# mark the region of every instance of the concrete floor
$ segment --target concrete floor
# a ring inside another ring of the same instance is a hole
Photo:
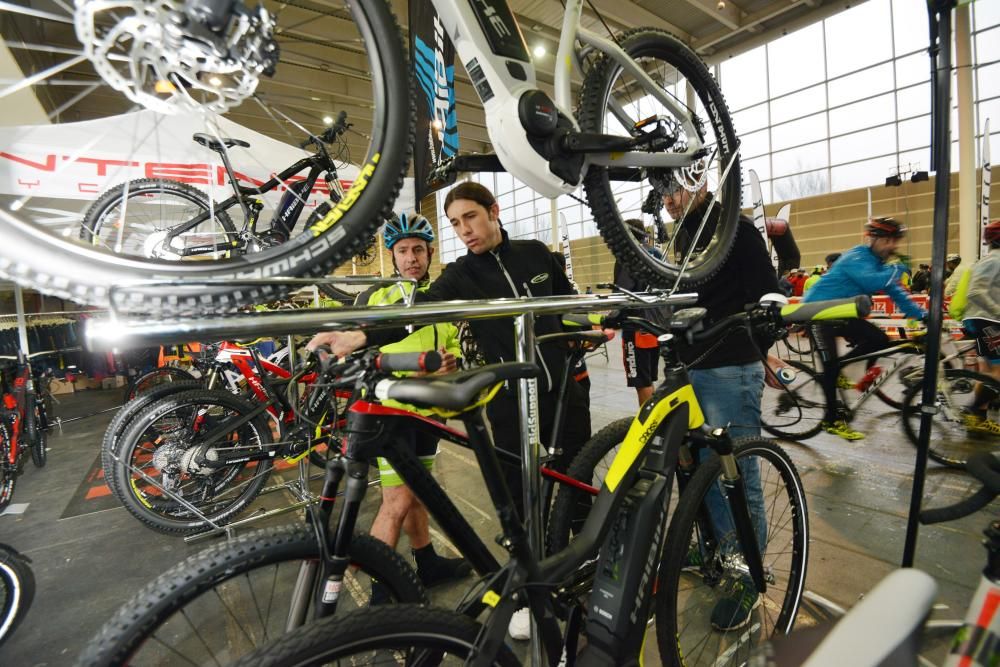
[[[0,650],[0,665],[67,665],[115,609],[145,583],[186,556],[205,547],[205,542],[192,544],[148,530],[110,500],[100,498],[100,480],[92,477],[102,435],[112,412],[66,424],[50,436],[49,466],[39,471],[29,463],[18,483],[14,502],[28,505],[24,513],[0,516],[0,539],[32,558],[38,591],[25,622]],[[785,444],[807,488],[812,539],[807,588],[841,605],[850,606],[876,582],[899,565],[902,555],[915,452],[901,431],[898,415],[872,400],[854,425],[869,436],[852,444],[823,433],[803,444]],[[996,503],[986,511],[947,525],[921,528],[915,564],[932,575],[940,585],[939,601],[951,607],[942,617],[962,615],[985,560],[979,534],[996,512]],[[490,547],[498,530],[493,508],[484,504],[481,482],[471,453],[444,445],[437,470],[439,479]],[[610,360],[598,355],[588,360],[592,378],[593,430],[635,410],[635,392],[625,387],[617,340],[610,347]],[[925,506],[945,505],[967,495],[971,483],[961,474],[932,465],[927,474]],[[64,420],[115,405],[120,391],[90,391],[62,397],[55,413]],[[449,605],[464,592],[460,586],[434,593],[434,601]],[[943,662],[944,642],[933,643],[927,655],[936,663]],[[109,509],[68,517],[74,507],[105,507]],[[370,493],[365,520],[369,522],[379,497]],[[268,520],[273,525],[297,520],[296,514]],[[814,622],[808,609],[801,616],[802,625]],[[404,541],[399,550],[409,553]]]

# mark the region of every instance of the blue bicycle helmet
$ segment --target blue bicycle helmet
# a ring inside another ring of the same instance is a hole
[[[432,243],[435,237],[433,227],[426,217],[419,214],[414,214],[408,217],[405,213],[387,220],[383,230],[383,235],[386,248],[391,250],[397,241],[406,238],[419,238]]]

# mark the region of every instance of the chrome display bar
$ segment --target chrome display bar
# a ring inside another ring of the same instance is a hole
[[[673,294],[647,293],[632,295],[615,293],[602,295],[573,295],[531,298],[417,303],[411,306],[398,305],[360,308],[311,309],[246,313],[231,313],[214,317],[202,317],[173,320],[156,320],[124,317],[86,322],[84,337],[87,347],[92,350],[123,349],[198,341],[215,341],[299,334],[308,335],[323,331],[386,328],[413,324],[422,325],[439,322],[516,316],[531,312],[537,316],[635,307],[680,306],[693,305],[697,300],[697,294]]]

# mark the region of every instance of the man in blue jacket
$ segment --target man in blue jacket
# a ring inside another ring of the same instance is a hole
[[[847,298],[884,291],[909,318],[924,320],[927,314],[923,308],[915,304],[898,282],[904,267],[900,264],[885,263],[895,253],[907,228],[891,218],[872,218],[865,226],[866,242],[847,250],[804,296],[803,302]],[[835,323],[814,325],[813,330],[823,367],[823,386],[826,398],[827,409],[822,425],[824,430],[849,440],[856,440],[865,437],[862,433],[852,430],[837,411],[836,391],[841,363],[889,347],[890,340],[878,327],[867,321],[858,319]],[[839,335],[855,345],[853,350],[838,361],[836,339]]]

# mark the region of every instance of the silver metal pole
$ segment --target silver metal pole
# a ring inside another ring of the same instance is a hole
[[[542,535],[539,504],[540,488],[539,453],[540,448],[537,382],[535,378],[521,378],[519,382],[519,416],[520,420],[523,500],[524,519],[530,547],[536,558],[542,558]],[[514,321],[516,360],[520,362],[535,363],[534,315],[529,312],[516,317]],[[532,665],[538,667],[542,666],[541,645],[539,641],[531,641]],[[531,637],[539,638],[536,620],[531,616]]]
[[[30,352],[28,345],[28,339],[26,329],[26,323],[25,312],[22,288],[15,282],[14,287],[15,304],[17,319],[17,324],[20,348],[26,357]]]
[[[648,307],[693,305],[697,300],[697,294],[655,295],[631,295],[616,293],[600,295],[572,295],[530,298],[422,303],[381,307],[351,308],[225,314],[221,316],[170,321],[121,318],[114,321],[91,321],[86,324],[84,335],[87,347],[94,350],[119,349],[186,342],[192,340],[224,340],[236,338],[298,334],[309,335],[322,331],[400,327],[407,324],[428,324],[466,319],[484,319],[500,317],[515,317],[528,312],[538,315],[607,310],[640,305]]]

